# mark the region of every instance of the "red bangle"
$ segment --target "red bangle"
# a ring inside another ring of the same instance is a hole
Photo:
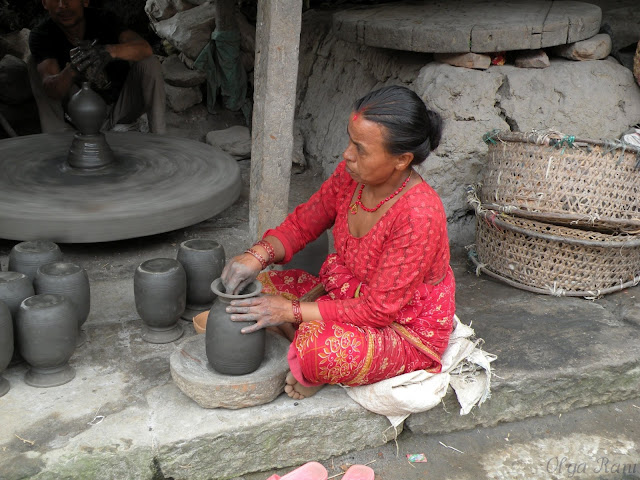
[[[268,242],[264,240],[260,240],[253,245],[256,246],[260,246],[264,248],[267,252],[269,257],[269,262],[272,263],[275,261],[275,251],[272,245]]]
[[[244,252],[250,254],[256,258],[260,263],[263,270],[267,268],[268,264],[267,260],[258,252],[252,248],[249,248]]]
[[[303,322],[301,308],[299,300],[292,300],[292,305],[294,320],[294,324],[299,325]]]

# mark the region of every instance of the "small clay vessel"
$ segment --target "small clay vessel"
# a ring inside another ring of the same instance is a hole
[[[70,117],[74,124],[83,135],[94,135],[98,134],[106,118],[107,112],[107,106],[102,97],[92,90],[89,82],[83,82],[80,90],[70,98],[67,106],[67,110]]]
[[[58,245],[49,241],[37,240],[18,243],[10,250],[8,270],[26,274],[32,282],[35,278],[38,268],[42,265],[62,260],[62,253]]]
[[[175,259],[163,258],[157,258],[143,262],[137,268],[134,275],[134,297],[137,311],[144,323],[142,339],[151,343],[168,343],[176,340],[183,335],[183,327],[177,323],[186,306],[186,273],[181,264]]]
[[[11,271],[0,272],[0,301],[4,302],[9,309],[13,322],[13,332],[17,332],[16,320],[19,308],[23,300],[35,294],[33,283],[25,274]],[[10,365],[16,365],[23,361],[19,353],[16,336],[14,340],[13,355]]]
[[[74,306],[77,315],[78,333],[76,348],[81,345],[86,341],[86,335],[81,330],[82,325],[84,324],[88,317],[90,309],[90,286],[87,272],[81,267],[73,263],[67,262],[54,262],[39,267],[34,282],[35,294],[58,294],[66,296]]]
[[[75,376],[75,371],[68,363],[75,350],[77,333],[77,318],[74,306],[69,299],[62,295],[54,294],[42,294],[26,298],[21,304],[16,318],[18,343],[21,355],[30,366],[25,376],[25,383],[32,386],[41,388],[58,386],[70,382]]]
[[[259,281],[255,280],[250,284],[238,295],[227,294],[221,279],[217,278],[210,287],[217,297],[209,313],[205,335],[206,354],[210,364],[218,373],[230,375],[242,375],[250,373],[259,368],[264,358],[265,346],[265,330],[261,329],[255,332],[247,334],[241,333],[241,329],[256,322],[232,322],[226,308],[232,300],[250,298],[259,296],[263,287]]]
[[[187,302],[185,311],[182,315],[183,319],[191,321],[195,315],[210,308],[215,296],[211,289],[211,284],[215,279],[220,277],[225,264],[225,252],[223,246],[216,241],[207,239],[192,239],[181,242],[177,255],[177,259],[185,269],[187,281]]]
[[[9,391],[10,387],[9,381],[1,376],[2,373],[10,363],[14,350],[14,340],[12,316],[8,307],[4,302],[0,301],[0,397],[4,396]]]

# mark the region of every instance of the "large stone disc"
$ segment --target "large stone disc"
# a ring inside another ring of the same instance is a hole
[[[138,133],[107,133],[106,138],[116,157],[114,163],[95,171],[77,170],[69,167],[66,158],[74,134],[43,134],[19,137],[0,141],[0,238],[24,241],[42,239],[63,243],[101,242],[137,237],[170,231],[197,223],[211,217],[229,207],[239,196],[241,189],[240,171],[236,161],[225,153],[206,144],[186,139]]]
[[[516,0],[460,0],[438,1],[415,0],[385,4],[360,6],[335,13],[333,17],[333,30],[338,38],[368,46],[418,52],[454,53],[471,52],[478,53],[525,49],[537,49],[576,42],[596,35],[600,29],[602,14],[600,7],[582,1]]]

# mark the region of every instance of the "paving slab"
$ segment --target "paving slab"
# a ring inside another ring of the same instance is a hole
[[[536,49],[570,43],[592,37],[598,33],[602,17],[601,7],[584,2],[573,1],[551,2],[543,0],[517,1],[494,1],[457,0],[448,2],[416,1],[357,7],[338,12],[333,15],[333,28],[336,35],[343,40],[374,47],[408,51],[446,53],[472,52],[479,53],[526,49]]]

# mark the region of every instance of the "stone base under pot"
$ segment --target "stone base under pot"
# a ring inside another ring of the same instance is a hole
[[[235,409],[265,404],[272,401],[283,392],[286,375],[289,370],[287,359],[289,342],[280,336],[267,332],[265,357],[260,367],[255,371],[246,375],[233,376],[220,374],[211,367],[206,356],[204,335],[197,335],[182,342],[170,358],[170,367],[173,380],[182,392],[204,408],[221,408]]]

